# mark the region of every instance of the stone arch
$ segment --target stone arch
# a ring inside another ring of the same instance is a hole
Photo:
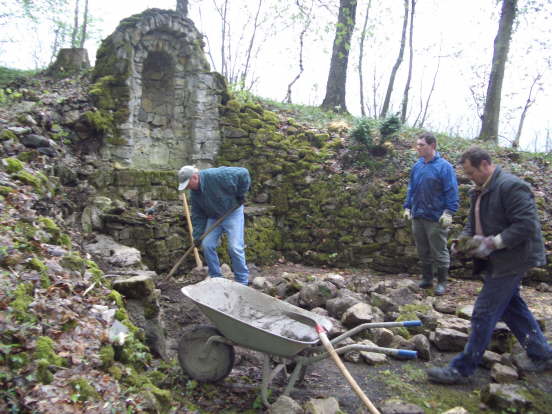
[[[219,74],[211,72],[203,51],[202,37],[191,21],[170,10],[151,9],[122,21],[114,33],[103,42],[98,54],[94,75],[95,80],[108,79],[111,90],[118,93],[113,99],[116,103],[117,136],[106,139],[101,151],[104,159],[116,161],[129,168],[150,169],[177,169],[186,164],[193,163],[201,167],[212,166],[220,145],[219,108],[226,93],[226,84]]]

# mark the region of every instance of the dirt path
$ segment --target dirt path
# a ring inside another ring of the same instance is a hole
[[[431,363],[418,360],[400,361],[390,359],[389,363],[374,367],[361,363],[345,363],[361,387],[376,406],[393,396],[420,405],[429,413],[440,413],[456,406],[464,406],[471,413],[494,412],[485,409],[479,402],[479,391],[491,381],[489,369],[479,368],[469,384],[458,386],[441,386],[428,383],[425,376],[425,370],[429,365],[444,365],[456,354],[439,352],[433,347]],[[215,386],[209,385],[196,385],[190,391],[190,383],[183,377],[182,386],[189,397],[209,412],[216,413],[234,410],[241,412],[264,412],[257,396],[262,377],[262,354],[236,347],[236,360],[233,370],[227,378]],[[333,362],[328,358],[309,367],[304,381],[296,387],[291,396],[300,402],[304,402],[311,398],[333,396],[337,398],[343,411],[350,413],[362,412],[362,404]],[[180,289],[186,283],[172,283],[162,288],[162,302],[168,334],[171,356],[176,357],[176,347],[183,328],[190,324],[203,324],[212,325],[195,306],[181,294]],[[543,319],[548,327],[552,327],[552,293],[542,293],[531,287],[523,287],[523,295],[537,317]],[[448,298],[459,304],[472,304],[480,286],[478,281],[454,280],[450,282]],[[530,389],[548,396],[552,405],[552,373],[527,376],[516,383],[525,385]],[[292,265],[282,265],[259,270],[260,275],[304,272],[316,275],[330,272],[329,270]],[[271,400],[282,393],[287,381],[283,374],[279,374],[271,388]],[[544,408],[536,407],[532,412],[536,414],[549,413],[548,406]],[[344,276],[357,270],[339,271]],[[552,333],[546,332],[550,340]]]

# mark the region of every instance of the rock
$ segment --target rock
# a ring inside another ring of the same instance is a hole
[[[469,414],[469,413],[465,408],[458,406],[444,412],[441,414]]]
[[[488,347],[489,349],[493,351],[501,354],[506,352],[510,352],[512,344],[513,334],[504,322],[499,322],[493,331],[491,342]]]
[[[21,142],[27,147],[32,148],[49,147],[50,145],[50,140],[46,137],[35,134],[29,134],[20,138]]]
[[[441,351],[455,352],[463,350],[464,346],[467,342],[468,338],[467,334],[456,330],[444,328],[436,328],[434,338],[433,340],[436,347]]]
[[[345,288],[346,284],[346,280],[345,279],[342,275],[334,273],[333,273],[326,275],[326,280],[334,284],[338,289],[342,289]]]
[[[391,399],[384,402],[380,409],[381,414],[424,414],[425,410],[417,405],[409,403],[396,399]]]
[[[147,298],[155,292],[155,285],[151,275],[152,272],[145,272],[142,274],[128,278],[122,279],[116,279],[112,284],[114,289],[121,293],[127,298],[136,299]]]
[[[282,395],[268,408],[267,413],[270,414],[300,414],[304,413],[304,411],[300,404],[288,396]]]
[[[501,355],[492,351],[486,350],[484,353],[483,358],[481,364],[484,367],[490,370],[495,363],[499,363],[501,360]]]
[[[517,371],[513,368],[499,363],[494,363],[491,369],[491,376],[495,382],[500,383],[509,383],[513,382],[518,379],[518,375]]]
[[[380,319],[375,311],[373,307],[365,303],[357,303],[357,304],[348,309],[342,316],[341,321],[346,327],[351,328],[359,325],[365,323],[380,321]]]
[[[431,360],[431,347],[429,339],[425,335],[421,334],[417,334],[408,340],[414,345],[414,349],[418,352],[418,359],[422,360],[427,361]]]
[[[524,412],[532,406],[532,401],[526,396],[530,394],[526,388],[516,384],[502,384],[490,383],[481,390],[481,401],[493,409],[498,410],[507,410],[515,412]]]
[[[390,347],[391,344],[393,340],[394,335],[393,332],[386,328],[375,328],[371,330],[372,334],[373,340],[378,346],[383,347]]]
[[[340,411],[339,404],[336,398],[332,397],[322,399],[311,399],[305,404],[304,409],[305,414],[338,414]]]
[[[468,333],[470,329],[470,321],[468,320],[456,317],[448,317],[446,318],[442,318],[437,321],[437,327],[441,328],[452,329],[456,330],[461,332]]]
[[[337,294],[337,289],[335,285],[329,282],[325,281],[316,281],[303,286],[300,292],[300,299],[302,304],[309,309],[317,307],[322,307],[326,305],[327,300],[334,298]]]
[[[456,310],[456,305],[454,302],[450,301],[447,299],[441,299],[434,302],[434,308],[438,311],[442,313],[449,314],[455,314]]]
[[[457,316],[464,319],[471,320],[471,317],[473,312],[474,306],[472,305],[467,305],[462,307],[456,311]]]
[[[345,311],[351,307],[363,301],[362,295],[353,292],[348,289],[340,289],[338,292],[336,297],[326,301],[326,308],[330,314],[337,319],[341,319]]]
[[[103,235],[96,235],[96,242],[85,244],[84,247],[85,251],[98,258],[98,259],[115,267],[124,268],[134,267],[143,268],[141,260],[141,254],[139,250],[131,247],[125,246],[116,242],[110,237]]]
[[[388,359],[387,355],[382,353],[367,351],[360,351],[360,354],[365,363],[372,366],[387,363]]]
[[[261,290],[265,291],[274,287],[273,286],[265,277],[263,277],[257,276],[259,277],[255,277],[252,281],[252,287],[258,290]]]
[[[377,307],[385,313],[398,312],[399,306],[392,298],[386,295],[380,294],[376,292],[373,292],[370,297],[370,301],[371,305]]]

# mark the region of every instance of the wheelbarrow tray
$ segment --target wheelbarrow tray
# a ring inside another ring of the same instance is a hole
[[[269,354],[288,358],[294,356],[308,346],[316,344],[319,340],[315,329],[286,316],[286,312],[296,312],[312,318],[327,330],[331,329],[332,324],[327,318],[275,298],[246,286],[224,278],[210,278],[196,284],[183,287],[181,290],[183,294],[195,303],[202,312],[215,326],[225,338],[241,346]]]

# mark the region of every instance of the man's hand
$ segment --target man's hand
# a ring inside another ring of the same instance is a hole
[[[412,218],[411,210],[409,209],[404,209],[402,216],[405,220],[411,220]]]
[[[245,202],[245,195],[241,195],[236,197],[236,201],[237,201],[239,205],[243,205]]]
[[[470,251],[469,254],[475,257],[480,258],[485,258],[489,256],[497,247],[495,244],[495,240],[493,236],[489,236],[485,237],[477,235],[472,238],[474,244],[479,244],[476,248]]]
[[[194,247],[198,249],[201,247],[202,241],[203,240],[198,239],[194,239],[193,242]]]
[[[442,228],[449,228],[452,223],[452,215],[448,212],[446,211],[440,216],[439,221],[439,222]]]

